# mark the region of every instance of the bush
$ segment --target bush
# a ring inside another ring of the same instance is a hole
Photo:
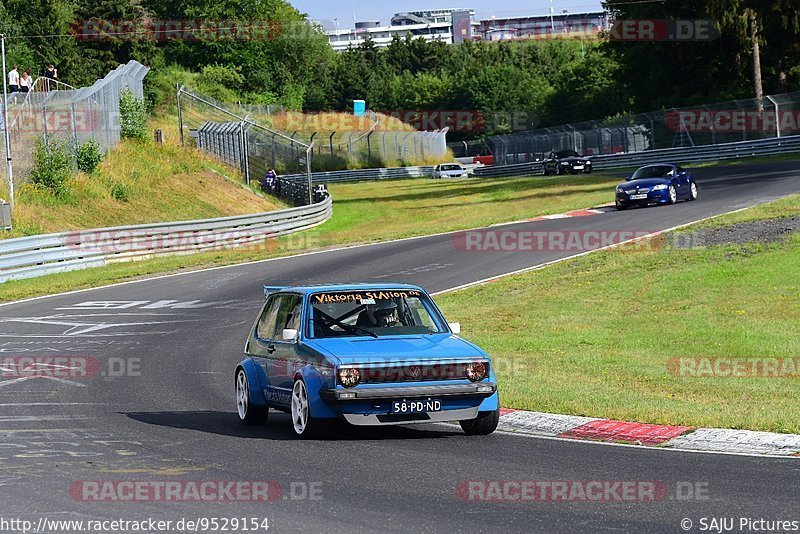
[[[42,139],[36,139],[33,155],[33,166],[30,177],[31,182],[52,192],[55,196],[64,197],[68,191],[68,182],[73,174],[73,160],[64,141],[56,140],[51,141],[46,145]]]
[[[134,139],[144,141],[149,139],[147,124],[147,108],[143,99],[139,99],[134,96],[131,91],[126,89],[122,92],[119,105],[120,115],[121,130],[120,134],[122,138]]]
[[[121,202],[128,202],[130,198],[130,192],[129,188],[125,185],[119,182],[112,182],[111,194],[114,199]]]
[[[77,155],[77,166],[79,170],[89,174],[93,173],[104,157],[100,152],[100,148],[98,143],[94,139],[90,139],[78,148]]]

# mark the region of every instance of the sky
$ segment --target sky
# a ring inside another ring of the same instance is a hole
[[[488,19],[493,15],[499,18],[532,15],[549,15],[550,0],[403,0],[399,2],[395,0],[288,0],[292,5],[300,11],[309,15],[311,20],[332,21],[338,17],[341,29],[352,28],[355,13],[355,20],[380,20],[387,25],[393,13],[408,11],[425,10],[444,8],[468,8],[475,9],[475,20]],[[554,13],[560,13],[564,10],[571,12],[601,11],[601,0],[552,0]]]

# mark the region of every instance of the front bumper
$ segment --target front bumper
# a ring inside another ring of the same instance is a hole
[[[459,421],[464,420],[475,419],[479,413],[479,406],[470,408],[458,409],[408,415],[370,414],[355,414],[347,413],[340,415],[347,423],[358,426],[397,425],[403,424]]]
[[[476,382],[468,384],[395,387],[345,388],[321,389],[319,393],[321,398],[328,402],[343,402],[374,401],[398,399],[405,399],[431,397],[460,398],[487,398],[497,392],[497,384],[493,382]],[[348,397],[342,398],[343,393]]]
[[[651,191],[647,193],[647,197],[643,199],[631,199],[629,193],[616,193],[616,200],[617,204],[625,206],[638,205],[644,205],[658,203],[669,203],[669,190],[658,190],[656,191]]]

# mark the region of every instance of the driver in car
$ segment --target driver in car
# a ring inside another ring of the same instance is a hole
[[[398,321],[398,315],[397,304],[390,298],[385,300],[379,300],[374,304],[367,304],[365,309],[359,315],[355,325],[361,327],[379,327],[383,328],[395,325]]]

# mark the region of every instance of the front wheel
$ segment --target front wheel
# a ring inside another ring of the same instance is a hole
[[[500,412],[499,408],[490,412],[479,412],[478,416],[474,419],[460,421],[461,429],[468,435],[489,435],[495,431],[499,422]]]
[[[304,438],[311,437],[317,433],[319,423],[311,416],[310,411],[309,395],[304,381],[299,377],[294,383],[291,399],[291,415],[293,428],[297,436]]]
[[[671,204],[675,204],[677,200],[677,193],[675,187],[671,185],[669,188],[669,199],[668,203]]]
[[[268,416],[268,406],[254,405],[250,402],[250,391],[248,379],[244,369],[241,368],[237,371],[235,384],[237,407],[237,412],[240,420],[243,424],[252,425],[264,424],[267,420]]]
[[[688,199],[689,201],[693,201],[697,199],[698,197],[698,191],[696,183],[693,180],[690,184],[690,193]]]

